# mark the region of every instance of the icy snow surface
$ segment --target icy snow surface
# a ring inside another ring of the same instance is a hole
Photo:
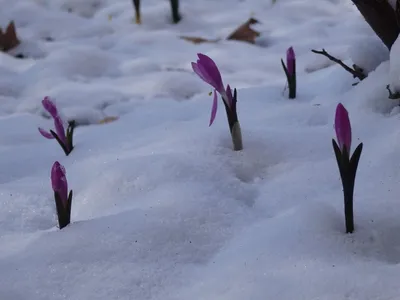
[[[13,51],[31,57],[19,60],[0,52],[0,300],[113,300],[214,300],[377,300],[400,299],[400,142],[398,101],[388,99],[389,68],[388,55],[349,0],[277,0],[275,4],[268,0],[181,0],[182,23],[170,25],[169,1],[142,0],[142,26],[132,23],[133,9],[131,0],[0,0],[0,22],[3,27],[13,19],[23,44]],[[365,142],[356,181],[355,198],[356,233],[344,235],[343,201],[341,185],[332,147],[334,109],[340,101],[348,108],[353,128],[353,145]],[[232,152],[225,112],[221,108],[212,127],[208,127],[211,105],[210,88],[192,72],[190,65],[198,52],[207,54],[218,63],[225,82],[238,89],[238,113],[242,128],[244,151]],[[76,119],[81,126],[76,129],[75,150],[67,158],[55,141],[44,139],[37,131],[38,125],[49,129],[52,125],[40,104],[45,95],[54,98],[66,119]],[[69,186],[73,189],[72,224],[58,231],[49,175],[54,160],[59,160],[66,167]],[[263,34],[255,45],[231,41],[197,45],[178,39],[180,35],[214,38],[224,37],[252,15],[262,23],[254,27]],[[298,99],[288,101],[284,75],[280,62],[289,46],[293,46],[297,55]],[[356,63],[367,68],[370,76],[356,86],[351,85],[358,81],[337,65],[309,50],[323,48],[349,65]],[[102,126],[95,123],[107,116],[120,116],[119,120]]]

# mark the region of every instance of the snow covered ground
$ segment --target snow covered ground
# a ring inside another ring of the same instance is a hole
[[[266,0],[181,0],[182,23],[171,25],[168,1],[143,0],[142,26],[132,24],[133,10],[131,0],[0,0],[0,20],[2,27],[14,19],[22,43],[15,51],[31,57],[19,60],[0,52],[0,300],[7,300],[110,299],[161,300],[302,300],[378,300],[400,299],[400,201],[400,138],[398,101],[388,99],[389,54],[348,0]],[[355,234],[344,234],[343,199],[340,180],[331,144],[335,107],[341,101],[348,109],[353,129],[353,144],[364,143],[355,189]],[[190,64],[199,52],[209,55],[219,66],[225,82],[238,89],[238,113],[242,128],[244,151],[233,153],[224,110],[220,109],[213,127],[208,127],[211,105],[210,88],[193,73]],[[74,150],[67,158],[55,141],[43,139],[36,127],[52,128],[52,123],[45,115],[41,103],[44,96],[53,97],[66,119],[76,119],[81,126],[76,129]],[[49,170],[56,159],[66,167],[69,186],[74,191],[71,225],[58,231]],[[178,39],[180,35],[214,38],[224,37],[253,14],[262,23],[255,27],[263,34],[255,45],[231,41],[197,45]],[[289,46],[293,46],[297,55],[298,99],[289,101],[284,90],[286,80],[280,62]],[[323,48],[349,64],[356,63],[370,72],[369,77],[354,87],[356,79],[321,55],[312,54],[310,50]],[[95,124],[106,116],[120,116],[118,121],[102,125]]]

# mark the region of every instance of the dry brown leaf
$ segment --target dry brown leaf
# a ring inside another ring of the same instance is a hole
[[[251,25],[259,23],[259,21],[253,18],[250,18],[250,19],[241,25],[231,34],[227,37],[227,40],[236,40],[246,42],[253,44],[255,43],[255,39],[260,36],[260,32],[254,30],[250,27]]]
[[[14,21],[11,21],[8,25],[4,33],[3,32],[0,27],[0,50],[6,52],[12,49],[20,44],[20,42],[16,34],[16,31]]]
[[[216,39],[212,40],[199,37],[194,37],[180,36],[180,38],[193,43],[195,44],[208,43],[215,43],[219,41],[221,39]]]
[[[107,117],[106,117],[98,122],[100,124],[105,124],[110,123],[119,119],[119,117],[115,116],[109,116]]]

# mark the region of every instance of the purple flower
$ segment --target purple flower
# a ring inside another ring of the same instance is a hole
[[[342,152],[345,146],[349,155],[350,151],[352,138],[351,126],[347,110],[345,108],[340,102],[337,106],[336,110],[335,119],[335,128],[337,139],[339,146],[339,147]]]
[[[294,47],[289,47],[286,54],[286,62],[287,69],[289,76],[293,76],[295,71],[295,54],[293,48]]]
[[[191,63],[194,72],[204,81],[210,85],[214,88],[214,94],[210,120],[209,126],[211,126],[215,119],[218,105],[217,100],[218,98],[216,92],[220,94],[227,107],[230,108],[232,107],[232,92],[229,84],[225,90],[220,72],[214,61],[209,57],[203,54],[198,53],[198,59],[196,63],[194,62]]]
[[[62,166],[57,160],[53,165],[51,171],[51,178],[52,188],[54,192],[58,194],[64,206],[66,207],[68,202],[68,185],[66,177],[66,172],[64,166]]]
[[[46,97],[42,100],[42,104],[45,110],[50,114],[54,121],[55,131],[57,136],[67,149],[68,147],[66,135],[66,134],[63,122],[59,114],[56,106],[52,100],[48,97]],[[48,139],[54,139],[55,137],[49,132],[39,127],[38,129],[42,136],[43,136]]]
[[[192,62],[192,67],[194,72],[204,81],[209,84],[217,91],[222,95],[225,91],[221,75],[219,70],[214,61],[209,57],[203,54],[198,53],[198,58],[197,63]]]

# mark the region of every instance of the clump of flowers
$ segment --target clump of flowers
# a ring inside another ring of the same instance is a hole
[[[42,104],[44,108],[50,115],[54,119],[55,133],[53,130],[47,131],[39,127],[38,129],[42,136],[48,139],[56,139],[67,156],[70,154],[73,149],[73,135],[75,127],[75,122],[71,120],[68,124],[67,130],[65,130],[63,121],[59,114],[58,110],[55,104],[49,97],[45,97],[42,101]]]
[[[351,126],[347,110],[345,108],[340,102],[336,107],[335,123],[335,127],[337,142],[332,138],[332,142],[341,178],[343,188],[345,217],[346,233],[352,233],[354,230],[353,196],[354,191],[355,179],[359,161],[363,147],[363,143],[359,144],[352,155],[350,157],[352,136]]]
[[[73,194],[72,190],[68,192],[68,185],[66,177],[66,172],[64,167],[57,160],[53,165],[51,171],[51,182],[55,200],[57,213],[58,217],[59,227],[61,229],[67,226],[70,222],[71,211],[72,199]]]
[[[243,149],[242,136],[237,114],[237,89],[232,90],[228,84],[225,89],[220,72],[214,61],[209,57],[203,54],[199,53],[197,62],[192,62],[193,71],[204,81],[214,88],[213,102],[209,126],[211,126],[215,119],[218,105],[218,94],[221,96],[226,112],[233,145],[233,150],[238,151]]]
[[[296,97],[296,61],[295,54],[292,46],[287,50],[286,57],[286,66],[283,60],[281,59],[282,66],[286,75],[289,91],[289,99],[295,99]]]

